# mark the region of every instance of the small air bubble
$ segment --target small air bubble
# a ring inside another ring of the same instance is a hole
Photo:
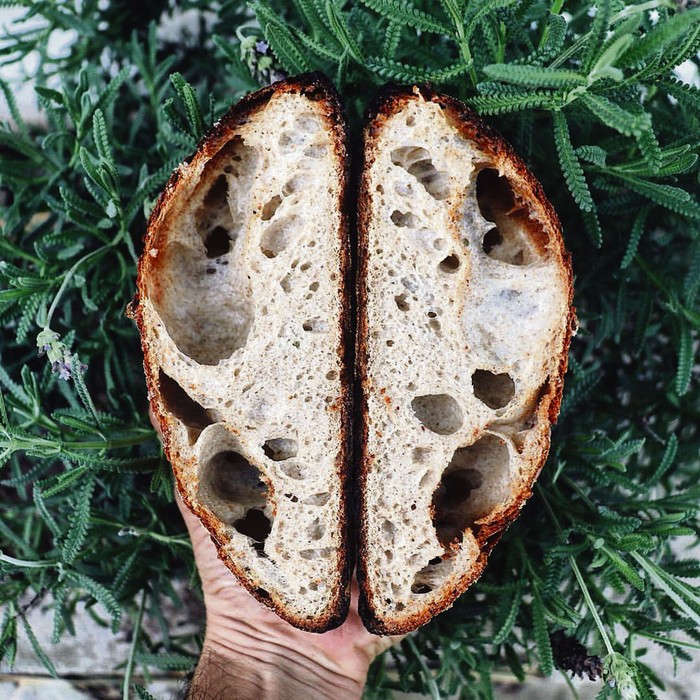
[[[439,264],[439,269],[444,272],[451,274],[456,272],[460,266],[460,261],[457,255],[451,254],[443,259]]]

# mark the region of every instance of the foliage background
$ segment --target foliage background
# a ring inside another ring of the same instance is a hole
[[[166,596],[177,600],[171,579],[193,575],[191,552],[172,500],[171,476],[148,422],[137,332],[123,312],[134,291],[135,265],[148,212],[172,168],[194,149],[205,128],[241,95],[279,76],[320,68],[337,82],[356,136],[371,89],[387,81],[429,81],[468,102],[498,127],[530,165],[560,214],[574,262],[580,331],[574,341],[564,403],[551,454],[530,505],[496,550],[484,577],[455,606],[373,665],[367,696],[386,698],[393,688],[489,699],[494,669],[508,669],[519,678],[536,666],[547,676],[558,665],[581,671],[588,654],[603,656],[600,697],[653,698],[664,691],[643,655],[659,648],[681,662],[700,644],[700,599],[693,586],[700,562],[671,546],[676,538],[697,538],[700,394],[694,360],[698,347],[700,270],[698,167],[700,92],[676,79],[673,68],[696,58],[700,43],[700,10],[686,2],[564,1],[524,0],[372,0],[229,1],[164,0],[135,4],[121,0],[0,0],[0,7],[23,7],[36,24],[9,26],[0,46],[0,70],[32,56],[43,125],[24,123],[7,81],[0,82],[13,122],[0,128],[0,182],[2,186],[0,288],[0,510],[0,657],[13,663],[20,626],[52,674],[51,650],[38,647],[25,614],[34,604],[53,608],[55,641],[74,632],[73,614],[80,600],[113,629],[131,617],[135,631],[124,675],[124,694],[148,695],[131,681],[134,670],[191,668],[190,639],[172,635],[159,607]],[[157,25],[173,11],[198,11],[189,33],[172,42]],[[562,659],[559,629],[581,641],[589,650]],[[162,622],[157,639],[140,628],[144,610]],[[69,32],[68,48],[52,52],[48,39],[55,30]]]

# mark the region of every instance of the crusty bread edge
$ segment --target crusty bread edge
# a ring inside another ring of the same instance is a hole
[[[568,350],[576,322],[573,300],[573,279],[570,254],[565,250],[559,220],[541,185],[528,169],[523,161],[497,131],[487,125],[460,101],[439,93],[426,85],[413,87],[390,84],[380,90],[367,112],[364,133],[363,162],[359,164],[360,182],[358,197],[357,296],[356,373],[359,386],[359,403],[356,407],[355,439],[358,451],[356,458],[357,490],[355,517],[357,532],[357,577],[360,590],[359,613],[367,629],[374,634],[395,635],[409,632],[427,623],[432,617],[450,607],[459,596],[481,576],[491,552],[507,529],[517,518],[522,507],[532,494],[532,487],[548,456],[550,444],[550,430],[542,436],[538,459],[529,482],[522,487],[513,504],[496,521],[472,529],[481,551],[473,566],[437,600],[427,605],[421,612],[387,621],[376,614],[365,566],[369,549],[364,501],[367,476],[373,456],[368,454],[367,391],[368,332],[366,306],[366,291],[368,245],[367,236],[370,213],[369,201],[371,196],[367,174],[373,158],[373,147],[385,121],[408,101],[417,98],[416,90],[425,100],[438,104],[451,124],[466,138],[472,141],[496,163],[507,161],[513,166],[525,187],[530,189],[543,208],[549,224],[556,235],[551,244],[554,254],[561,260],[568,293],[569,312],[556,375],[551,377],[539,398],[536,410],[538,422],[546,419],[550,425],[556,422],[561,403],[564,377],[568,364]]]
[[[305,74],[270,85],[246,96],[231,108],[223,118],[212,126],[199,143],[196,150],[170,177],[150,216],[144,238],[144,249],[138,263],[137,292],[127,311],[128,315],[135,320],[140,333],[144,358],[144,368],[149,399],[160,428],[164,450],[173,468],[177,488],[187,506],[200,520],[209,532],[220,559],[255,598],[295,627],[311,632],[324,632],[339,626],[347,617],[350,602],[349,583],[354,561],[348,530],[350,523],[348,491],[351,474],[352,396],[352,368],[347,360],[352,354],[352,318],[350,310],[351,289],[350,285],[351,259],[348,237],[348,186],[350,167],[348,155],[348,127],[343,108],[333,84],[321,72]],[[323,101],[326,106],[326,124],[339,164],[341,225],[338,233],[340,238],[339,283],[341,287],[340,325],[337,350],[342,362],[340,415],[341,433],[336,468],[341,490],[340,503],[339,587],[327,612],[315,620],[306,620],[294,615],[257,592],[258,585],[247,577],[243,569],[222,552],[222,539],[218,522],[189,500],[182,482],[185,465],[179,465],[172,443],[172,429],[176,421],[165,409],[161,399],[158,381],[157,349],[149,344],[140,300],[147,296],[147,278],[153,271],[153,260],[150,255],[159,227],[198,163],[210,160],[232,137],[239,126],[254,118],[273,96],[286,93],[300,93],[315,101]]]

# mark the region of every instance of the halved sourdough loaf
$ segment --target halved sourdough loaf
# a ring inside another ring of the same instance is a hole
[[[293,625],[311,631],[324,631],[340,624],[347,614],[352,553],[347,536],[350,378],[346,353],[349,346],[348,251],[346,201],[348,164],[345,120],[335,90],[323,75],[312,74],[281,82],[244,98],[206,135],[195,154],[173,174],[150,219],[138,276],[138,294],[132,309],[141,333],[149,394],[182,498],[208,529],[223,561],[249,591]]]
[[[524,504],[547,455],[551,424],[558,414],[573,322],[571,269],[556,216],[540,186],[507,144],[457,101],[426,88],[389,88],[378,100],[365,127],[364,161],[359,196],[359,241],[357,365],[361,381],[358,574],[361,589],[360,612],[367,627],[375,633],[396,634],[415,629],[446,608],[481,574],[490,551]]]

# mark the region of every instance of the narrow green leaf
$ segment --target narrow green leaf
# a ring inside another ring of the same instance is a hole
[[[558,111],[552,113],[555,143],[560,162],[561,169],[570,192],[582,211],[589,212],[593,209],[593,202],[583,171],[577,158],[570,140],[568,125],[564,114]]]
[[[578,99],[588,108],[592,115],[599,119],[602,123],[627,136],[640,136],[644,128],[638,115],[628,112],[613,102],[602,96],[591,93],[584,93]]]
[[[189,84],[179,72],[175,72],[170,77],[172,84],[184,106],[186,115],[190,128],[190,132],[195,139],[199,140],[202,136],[204,132],[204,125],[202,113],[198,102],[194,88]]]
[[[27,138],[29,138],[29,132],[26,124],[20,112],[13,92],[7,82],[1,79],[0,80],[0,90],[3,94],[8,107],[9,112],[15,125],[19,132]]]
[[[518,587],[512,595],[508,606],[503,605],[502,609],[507,611],[499,627],[495,629],[492,641],[495,644],[501,644],[507,640],[515,624],[522,600],[522,590]]]
[[[427,70],[423,68],[379,57],[367,57],[367,67],[383,78],[403,82],[431,82],[437,84],[441,84],[449,82],[469,71],[470,65],[459,64],[441,69]]]
[[[134,689],[139,699],[140,700],[157,700],[154,696],[149,693],[146,688],[138,684],[134,684]]]
[[[25,632],[35,654],[53,678],[58,678],[57,672],[53,663],[39,643],[25,615],[21,613],[20,617]]]
[[[102,163],[109,173],[112,179],[111,187],[110,191],[116,193],[119,181],[119,177],[113,155],[107,126],[105,118],[101,109],[96,109],[93,115],[93,136],[97,151]]]
[[[361,65],[364,65],[365,59],[361,49],[350,30],[344,15],[338,8],[332,0],[326,0],[325,8],[330,28],[337,40],[354,60]]]
[[[465,100],[468,104],[481,114],[496,115],[535,109],[548,109],[552,110],[559,109],[563,103],[563,95],[545,92],[529,91],[521,93],[482,95]]]
[[[197,661],[194,657],[173,653],[162,653],[158,654],[140,653],[137,652],[136,659],[140,664],[147,666],[152,666],[163,670],[180,671],[191,671]]]
[[[606,33],[610,25],[612,9],[610,0],[596,0],[595,6],[596,12],[588,37],[585,50],[582,61],[583,70],[588,73],[597,59],[601,48],[606,37]]]
[[[608,173],[623,180],[630,189],[643,195],[652,201],[671,210],[693,219],[700,219],[700,204],[693,200],[688,192],[678,187],[657,183],[621,173],[609,169]]]
[[[326,45],[322,44],[300,31],[296,31],[296,35],[303,45],[322,59],[340,63],[342,56],[334,48],[330,48]]]
[[[644,580],[630,564],[619,554],[605,545],[601,549],[605,554],[608,560],[623,577],[633,586],[640,591],[645,591],[645,584]]]
[[[639,243],[643,234],[646,220],[649,211],[649,207],[643,207],[636,216],[632,226],[631,231],[626,250],[621,263],[621,268],[624,269],[628,268],[637,253]]]
[[[98,602],[102,605],[112,618],[112,630],[117,631],[122,612],[121,607],[113,595],[107,588],[90,577],[74,570],[70,570],[66,572],[66,577],[71,580],[79,587],[83,588]]]
[[[564,70],[558,70],[536,66],[507,64],[489,64],[482,69],[490,79],[531,88],[568,88],[586,85],[587,81],[586,77],[572,71]]]
[[[66,538],[63,544],[62,553],[62,558],[65,563],[72,563],[78,555],[83,544],[88,530],[91,508],[91,504],[95,481],[94,477],[89,476],[83,483],[79,489],[72,513],[69,519],[70,523]]]
[[[678,349],[678,362],[675,380],[675,390],[677,395],[682,396],[686,394],[688,390],[694,364],[694,354],[693,343],[690,325],[686,323],[682,323],[680,328],[679,335],[680,335]]]
[[[544,608],[539,590],[537,585],[533,585],[531,607],[534,637],[541,669],[545,676],[550,676],[553,672],[554,668],[553,655],[546,622]]]
[[[452,28],[442,20],[418,9],[408,0],[360,0],[363,4],[393,21],[397,21],[424,32],[452,36],[453,32]]]
[[[694,8],[665,19],[653,27],[640,39],[636,40],[622,56],[619,61],[619,66],[636,66],[660,53],[673,43],[679,40],[700,21],[700,8]]]
[[[390,20],[385,33],[385,38],[382,49],[382,59],[387,60],[393,60],[401,38],[402,27],[401,23],[395,20]]]
[[[575,151],[576,156],[580,159],[601,167],[606,164],[607,152],[602,147],[594,145],[585,145],[576,148]]]

